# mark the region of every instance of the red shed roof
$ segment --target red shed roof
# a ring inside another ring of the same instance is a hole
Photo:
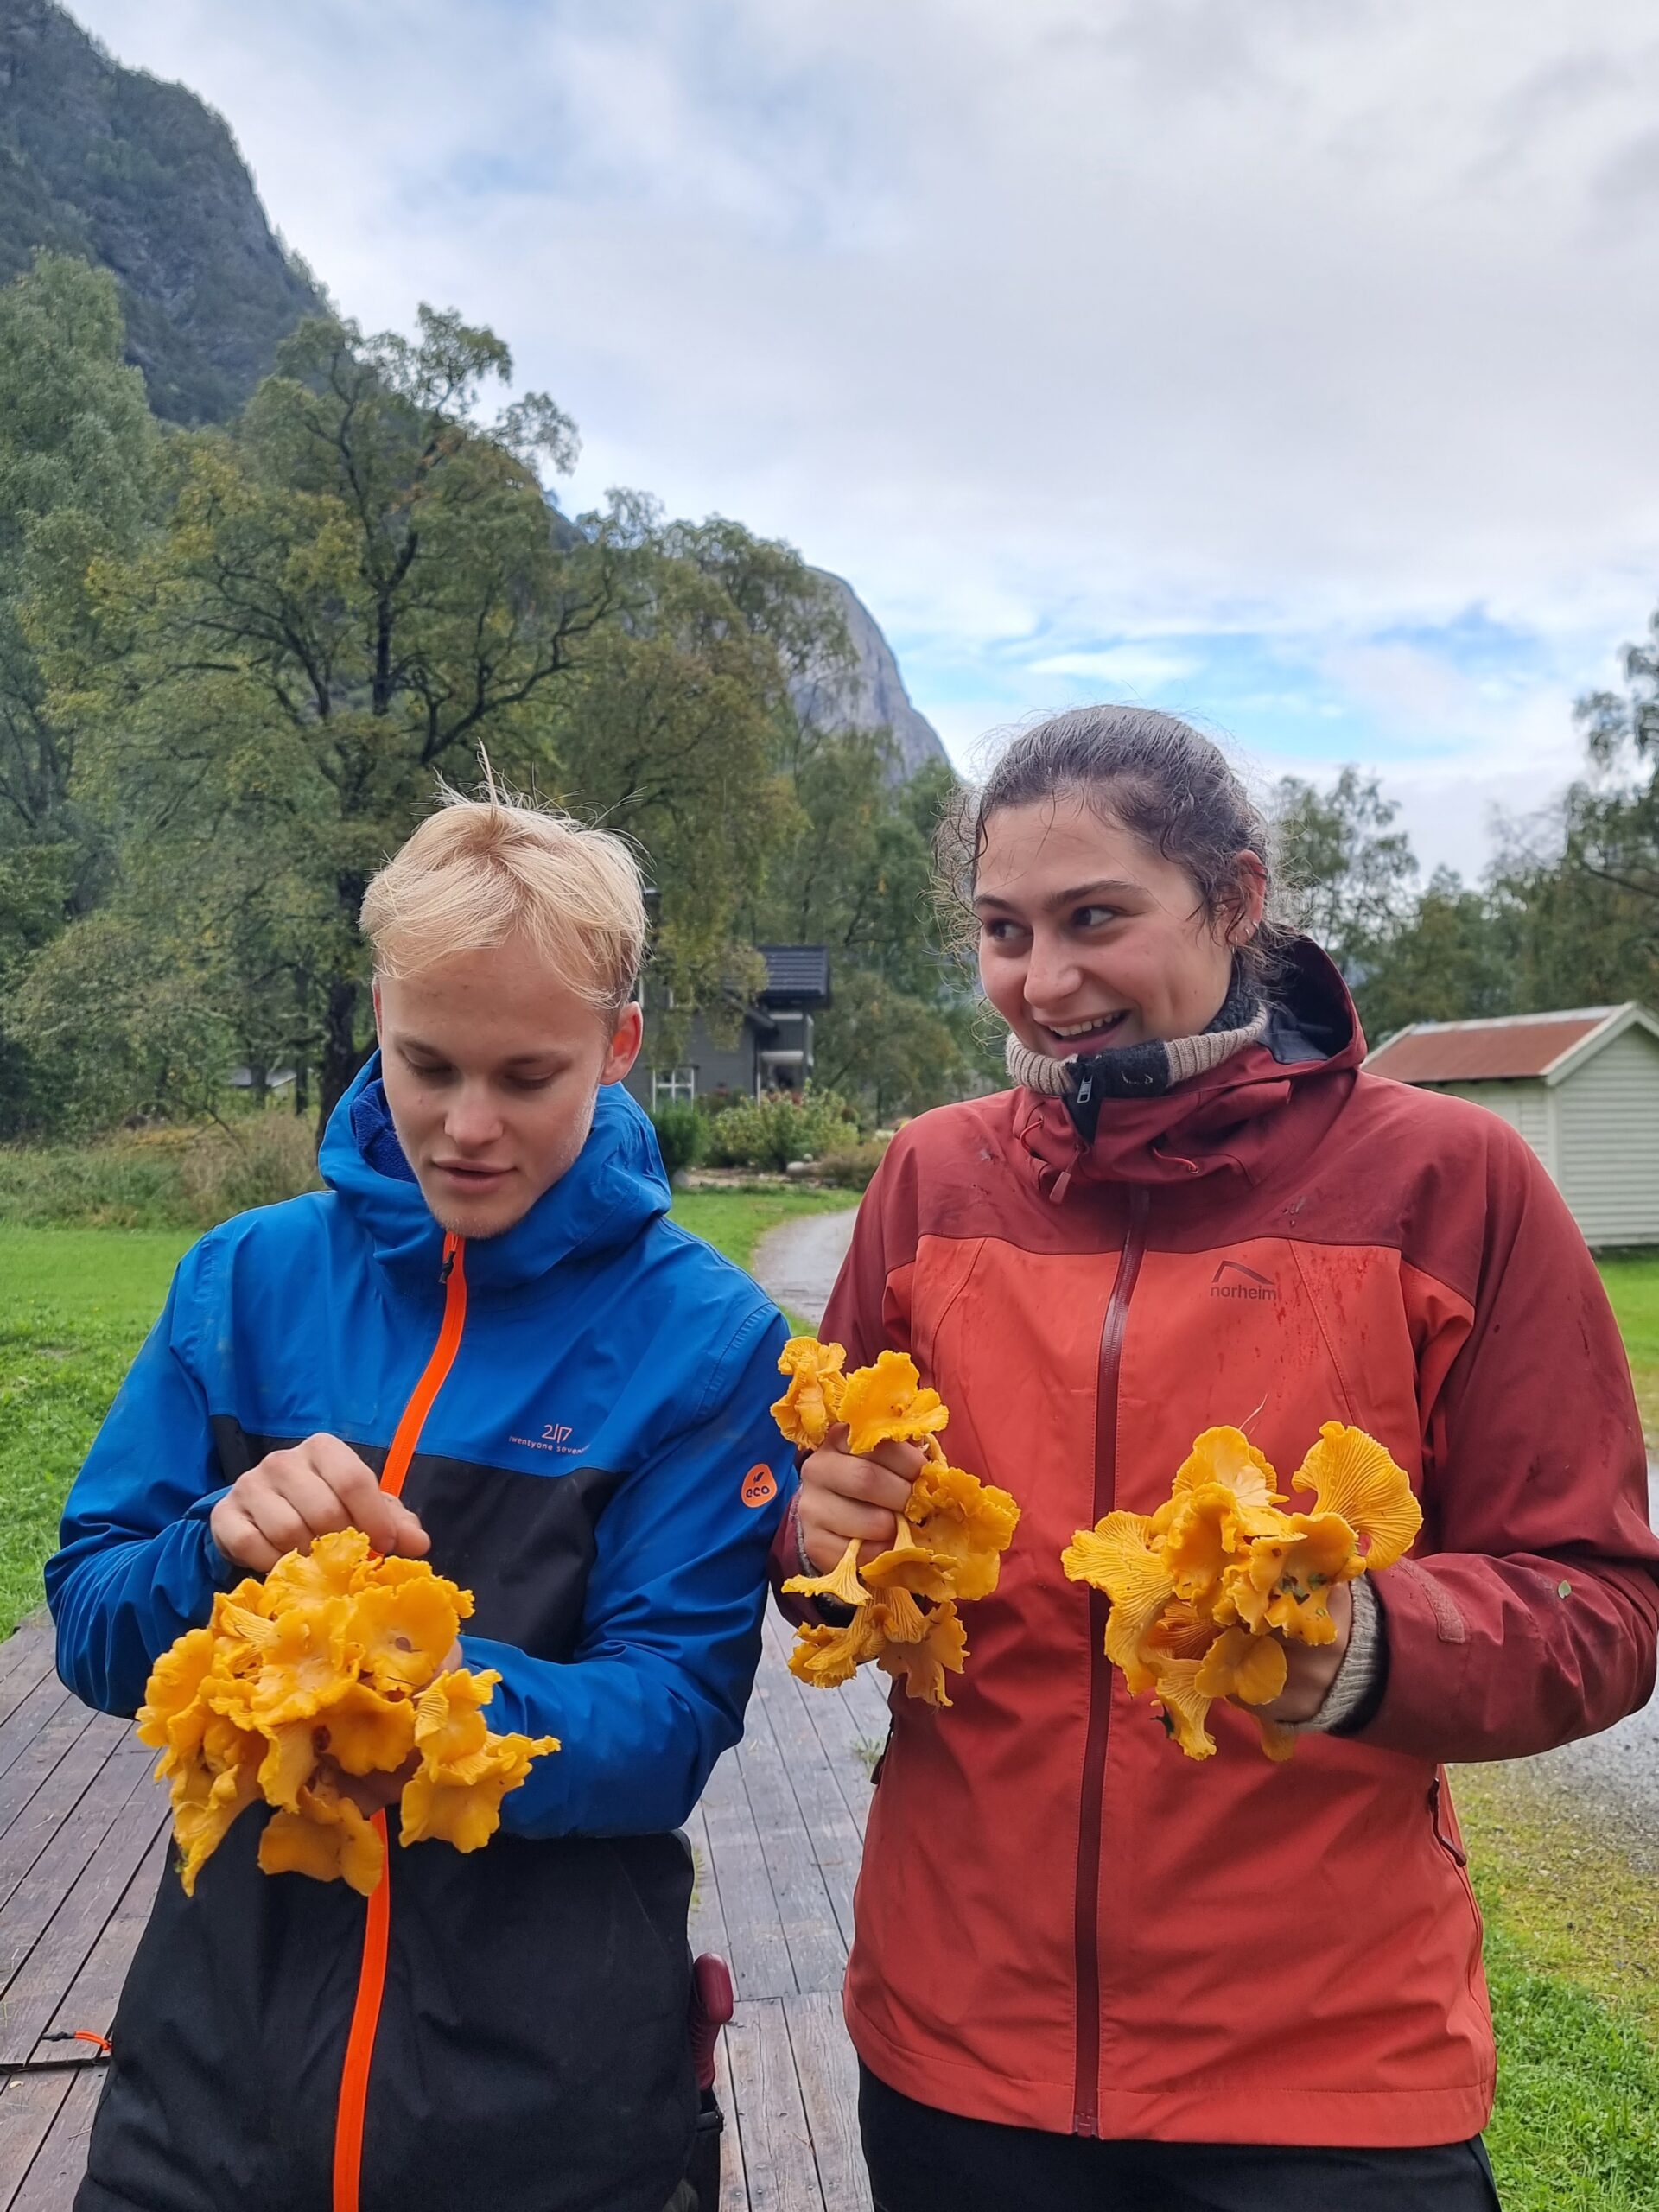
[[[1365,1071],[1408,1083],[1431,1084],[1541,1077],[1624,1007],[1604,1007],[1458,1022],[1416,1024],[1392,1036],[1366,1058]]]

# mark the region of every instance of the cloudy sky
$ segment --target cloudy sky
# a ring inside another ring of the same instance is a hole
[[[1427,861],[1479,868],[1493,805],[1533,806],[1575,770],[1574,694],[1610,679],[1659,594],[1659,469],[1651,455],[1659,319],[1659,17],[1643,0],[300,0],[227,10],[219,0],[70,0],[118,59],[189,83],[228,118],[274,219],[346,310],[368,327],[408,326],[417,299],[456,306],[509,339],[523,383],[552,391],[584,432],[569,507],[622,483],[651,488],[676,512],[732,514],[849,577],[888,632],[914,697],[965,766],[985,733],[1041,707],[1128,696],[1194,715],[1236,741],[1257,772],[1322,774],[1352,759],[1381,772]]]

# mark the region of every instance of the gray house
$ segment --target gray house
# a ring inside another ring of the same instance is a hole
[[[1415,1024],[1394,1034],[1366,1058],[1365,1071],[1459,1096],[1501,1116],[1532,1146],[1565,1198],[1587,1243],[1596,1247],[1659,1245],[1659,1020],[1637,1003],[1459,1022]]]
[[[680,1056],[671,1065],[654,1056],[652,1009],[648,990],[645,1046],[626,1087],[648,1109],[671,1103],[690,1103],[699,1096],[723,1094],[753,1097],[772,1090],[799,1090],[813,1073],[813,1015],[831,1004],[829,955],[825,946],[758,947],[766,963],[766,982],[753,1004],[742,1009],[741,1032],[729,1046],[715,1043],[700,1014],[692,1016]]]

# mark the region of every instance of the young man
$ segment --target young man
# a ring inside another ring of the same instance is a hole
[[[168,1869],[113,2027],[113,2057],[77,2206],[92,2212],[662,2212],[684,2170],[697,2104],[687,2041],[689,1850],[675,1833],[741,1726],[758,1657],[766,1554],[793,1465],[769,1416],[785,1325],[746,1276],[666,1219],[669,1193],[647,1121],[619,1085],[639,1051],[644,916],[637,868],[620,840],[518,805],[458,802],[429,817],[370,887],[362,918],[374,949],[378,1051],[331,1119],[321,1158],[327,1191],[232,1220],[194,1246],[75,1484],[47,1580],[65,1682],[97,1707],[133,1713],[154,1662],[228,1586],[329,1529],[359,1527],[380,1550],[422,1558],[476,1595],[461,1662],[502,1675],[485,1714],[492,1728],[561,1739],[503,1802],[500,1833],[471,1855],[435,1841],[391,1849],[374,1896],[256,1866],[263,1807],[240,1815],[187,1897]]]

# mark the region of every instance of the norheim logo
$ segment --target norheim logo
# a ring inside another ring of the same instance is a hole
[[[1274,1280],[1234,1260],[1227,1259],[1219,1262],[1211,1281],[1210,1294],[1212,1297],[1249,1300],[1278,1300],[1280,1294]]]

